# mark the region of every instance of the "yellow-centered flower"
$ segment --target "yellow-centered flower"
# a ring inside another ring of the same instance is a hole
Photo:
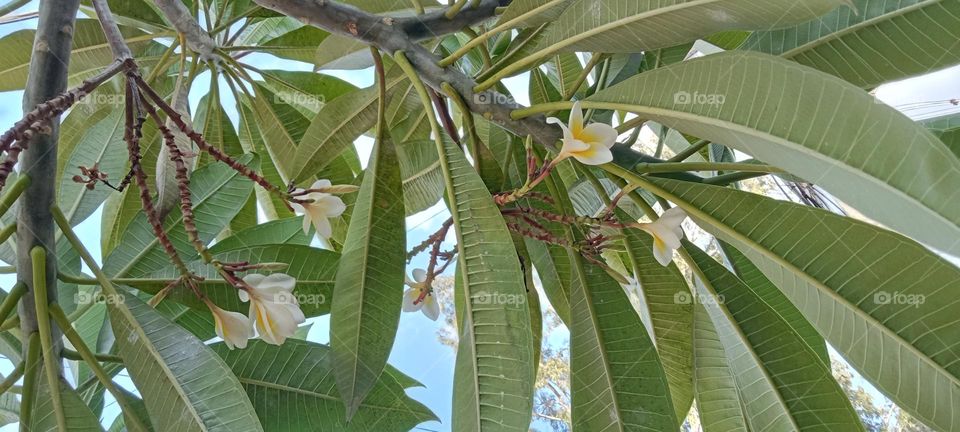
[[[595,123],[585,126],[580,101],[574,104],[570,114],[569,124],[565,125],[560,119],[552,117],[547,119],[547,123],[559,125],[563,130],[564,135],[562,148],[554,163],[572,157],[585,165],[601,165],[611,162],[613,158],[610,148],[615,144],[618,136],[616,129],[609,125],[601,123]]]
[[[315,227],[318,236],[326,239],[332,235],[332,227],[328,219],[338,217],[346,211],[346,206],[342,199],[329,193],[317,191],[304,194],[305,189],[298,189],[293,192],[297,199],[308,201],[303,203],[290,203],[296,213],[304,215],[303,228],[305,234],[309,233],[309,228],[311,224]],[[335,190],[329,180],[316,180],[309,190]]]
[[[681,245],[681,241],[683,237],[683,231],[681,225],[687,215],[684,210],[678,207],[673,207],[662,214],[658,220],[652,223],[639,223],[638,227],[651,235],[654,240],[653,248],[654,256],[661,265],[667,266],[673,261],[673,254]]]
[[[436,321],[440,314],[440,306],[431,292],[429,292],[430,288],[426,283],[426,271],[422,269],[416,269],[412,272],[414,279],[406,278],[405,283],[409,288],[404,293],[402,310],[405,312],[413,312],[420,311],[429,319]],[[425,291],[427,292],[422,301],[416,302]]]
[[[212,314],[214,319],[216,334],[221,338],[229,349],[240,348],[246,348],[248,339],[253,336],[252,326],[249,318],[240,313],[227,311],[220,308],[207,299],[205,302]]]
[[[305,317],[299,306],[296,298],[293,294],[295,279],[288,275],[281,273],[274,273],[268,276],[257,274],[250,274],[244,277],[243,281],[250,287],[249,291],[239,290],[240,299],[245,302],[250,301],[249,319],[254,322],[259,337],[269,344],[280,345],[289,337],[295,333],[299,325],[305,321]]]

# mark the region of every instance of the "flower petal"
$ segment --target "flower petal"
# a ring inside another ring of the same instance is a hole
[[[656,222],[647,224],[641,224],[640,228],[649,233],[654,239],[653,249],[658,262],[665,266],[669,265],[673,258],[673,251],[677,250],[681,245],[681,238],[668,223],[672,222],[670,219],[666,220],[661,219]]]
[[[569,121],[569,126],[570,130],[574,137],[579,137],[584,129],[584,119],[580,101],[576,101],[573,106],[571,110]]]
[[[439,317],[440,313],[440,308],[439,304],[436,300],[433,295],[427,295],[424,299],[423,303],[423,307],[421,310],[426,317],[435,322]]]
[[[616,129],[607,124],[601,123],[594,123],[585,127],[581,134],[577,138],[585,142],[592,144],[600,144],[607,148],[613,147],[619,135]]]
[[[412,272],[414,279],[417,283],[422,283],[426,281],[427,274],[425,269],[415,268]]]
[[[272,273],[261,280],[259,285],[264,288],[268,287],[281,290],[288,292],[292,292],[294,289],[296,281],[293,277],[284,273]]]
[[[415,304],[415,302],[419,296],[419,290],[410,288],[404,292],[403,297],[402,308],[403,312],[414,312],[419,311],[423,307],[423,303]]]
[[[255,289],[259,287],[263,282],[266,276],[258,273],[251,273],[246,275],[242,278],[243,282],[244,282]]]
[[[332,217],[339,217],[344,213],[347,207],[340,197],[331,195],[327,195],[318,199],[315,203],[318,207],[323,209],[322,214],[329,218]]]
[[[322,189],[331,187],[332,185],[331,181],[326,179],[318,179],[320,180],[316,180],[311,186],[311,189]]]
[[[564,139],[562,142],[561,154],[567,154],[572,155],[578,152],[585,151],[591,149],[590,144],[574,138],[569,139]]]
[[[319,216],[311,218],[314,226],[317,232],[317,235],[325,239],[331,238],[332,234],[332,227],[328,219],[324,216]]]
[[[548,124],[555,124],[561,127],[562,131],[563,129],[564,140],[574,139],[573,134],[565,123],[561,120],[555,117],[551,117],[546,120]]]
[[[572,153],[572,156],[580,162],[586,165],[602,165],[613,161],[613,155],[609,148],[607,148],[601,144],[591,144],[590,148],[580,152]]]
[[[276,345],[280,345],[280,343],[274,332],[274,324],[272,320],[273,318],[269,312],[265,303],[257,300],[251,302],[250,316],[254,321],[258,336],[263,340],[268,343]]]
[[[658,238],[654,238],[653,252],[656,259],[662,266],[669,266],[673,259],[673,249],[669,248],[665,243]]]
[[[306,211],[307,212],[305,208],[302,204],[294,202],[289,202],[290,205],[293,209],[296,214],[301,215],[306,214]]]
[[[302,223],[302,228],[305,235],[309,235],[311,223],[311,219],[310,215],[304,213]]]

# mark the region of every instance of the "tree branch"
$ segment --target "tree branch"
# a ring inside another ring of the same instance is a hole
[[[443,11],[412,18],[396,19],[374,15],[351,6],[328,0],[253,0],[261,6],[301,20],[307,23],[332,33],[363,41],[391,55],[402,50],[422,81],[439,92],[443,83],[447,83],[461,95],[470,111],[521,137],[531,135],[537,143],[556,153],[556,144],[561,138],[561,132],[559,128],[547,124],[543,115],[537,115],[514,121],[511,112],[522,107],[507,96],[493,91],[474,92],[477,83],[470,77],[453,67],[444,68],[438,65],[440,58],[417,43],[419,39],[455,31],[481,22],[494,16],[496,7],[509,4],[511,0],[483,0],[477,9],[469,9],[462,11],[451,19],[446,18]],[[661,163],[662,159],[638,153],[622,146],[615,153],[626,157],[615,161],[629,170],[638,163]],[[672,173],[667,176],[698,182],[703,181],[701,177],[687,173]]]
[[[199,54],[202,61],[212,61],[216,60],[215,51],[217,47],[216,43],[206,31],[201,28],[199,24],[189,11],[181,0],[154,0],[155,3],[178,32],[184,35],[188,46]]]
[[[21,331],[26,336],[39,331],[38,320],[48,320],[48,317],[37,317],[33,287],[45,287],[46,296],[36,296],[53,302],[57,301],[57,268],[55,231],[51,208],[55,203],[56,168],[60,121],[59,115],[44,119],[44,124],[22,147],[26,149],[20,162],[20,173],[30,177],[32,181],[21,196],[17,227],[17,254],[18,282],[22,282],[28,289],[29,295],[24,296],[19,311]],[[39,18],[23,101],[23,112],[28,113],[42,103],[52,99],[66,90],[68,69],[73,39],[74,21],[79,5],[79,0],[42,0],[39,7]],[[36,281],[31,273],[33,266],[31,251],[37,245],[45,249],[43,281]],[[59,330],[53,325],[51,331],[54,352],[43,354],[58,357],[61,346]],[[25,344],[23,348],[25,355],[31,344]]]

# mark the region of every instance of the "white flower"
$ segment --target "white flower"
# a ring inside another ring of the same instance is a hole
[[[328,219],[338,217],[344,213],[346,206],[342,199],[329,193],[321,192],[312,192],[301,195],[306,190],[298,189],[293,192],[298,200],[313,201],[302,203],[290,203],[296,213],[304,215],[303,224],[304,234],[308,233],[311,223],[315,228],[318,235],[325,239],[332,235],[332,228]],[[309,188],[312,190],[317,189],[332,190],[333,186],[329,180],[318,180]]]
[[[405,312],[413,312],[420,311],[428,318],[434,321],[438,319],[440,312],[440,307],[433,294],[429,292],[430,287],[426,283],[426,271],[422,269],[416,269],[412,272],[414,280],[406,278],[405,283],[410,288],[405,291],[403,297],[403,306],[402,310]],[[421,302],[417,303],[417,301],[424,291],[428,292]]]
[[[254,322],[258,335],[266,342],[276,345],[281,345],[286,339],[295,333],[299,325],[305,321],[305,317],[298,304],[296,297],[292,294],[295,284],[295,278],[282,273],[274,273],[268,276],[257,274],[250,274],[244,277],[243,281],[251,288],[249,291],[239,290],[240,299],[245,302],[250,301],[249,319]]]
[[[250,319],[241,313],[226,311],[220,308],[208,300],[204,303],[206,303],[214,318],[216,334],[221,338],[229,349],[237,348],[246,348],[248,339],[253,336]]]
[[[673,260],[673,254],[681,245],[681,240],[683,237],[683,231],[681,225],[683,221],[687,216],[684,210],[678,207],[674,207],[664,212],[658,220],[652,223],[639,223],[638,227],[647,232],[652,236],[654,240],[653,249],[655,257],[660,264],[667,267]]]
[[[609,125],[601,123],[594,123],[584,127],[584,119],[579,100],[574,105],[571,111],[568,125],[564,125],[560,119],[551,117],[547,119],[547,123],[559,125],[563,129],[564,135],[562,148],[555,162],[571,157],[573,157],[582,163],[588,165],[601,165],[611,162],[613,158],[610,148],[615,144],[618,136],[616,129]]]

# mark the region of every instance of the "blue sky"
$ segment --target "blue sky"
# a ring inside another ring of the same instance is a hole
[[[442,319],[436,323],[427,319],[421,314],[403,314],[390,361],[392,365],[424,384],[423,388],[411,389],[409,394],[429,407],[440,417],[443,423],[432,422],[421,425],[419,430],[442,431],[449,430],[454,359],[455,352],[437,341],[436,332],[442,325]],[[917,118],[945,114],[944,108],[952,108],[942,103],[930,105],[930,101],[942,101],[960,97],[960,68],[955,67],[919,78],[884,86],[876,92],[879,99],[892,106],[899,107],[907,114]],[[437,230],[439,226],[450,215],[441,203],[407,219],[407,243],[412,247]],[[0,93],[0,124],[9,125],[21,117],[21,92]],[[99,257],[100,212],[98,211],[78,227],[77,231],[84,243]],[[263,69],[312,70],[310,65],[275,58],[265,55],[251,55],[246,58],[247,62]],[[371,85],[373,81],[372,70],[357,71],[333,71],[325,72],[363,87]],[[527,77],[523,75],[505,81],[519,103],[527,105]],[[308,339],[320,343],[328,343],[328,317],[316,318]],[[191,103],[194,113],[200,99],[208,90],[209,73],[199,76],[191,94]],[[361,162],[365,163],[373,144],[369,138],[363,137],[356,142]],[[14,31],[35,26],[34,20],[0,26],[0,37]],[[223,104],[235,123],[237,118],[230,92],[223,92]],[[12,275],[1,275],[0,286],[8,290],[15,280]],[[426,258],[422,255],[413,260],[409,269],[426,267]],[[0,372],[6,374],[13,368],[8,362],[0,360]],[[568,335],[562,330],[554,335],[554,343],[563,342]],[[108,408],[105,415],[109,423],[117,411],[115,406]],[[37,10],[33,1],[20,10],[25,11]],[[452,232],[445,245],[445,249],[454,247]],[[0,428],[0,432],[17,430],[13,424]],[[877,392],[870,390],[875,397],[881,397]]]

